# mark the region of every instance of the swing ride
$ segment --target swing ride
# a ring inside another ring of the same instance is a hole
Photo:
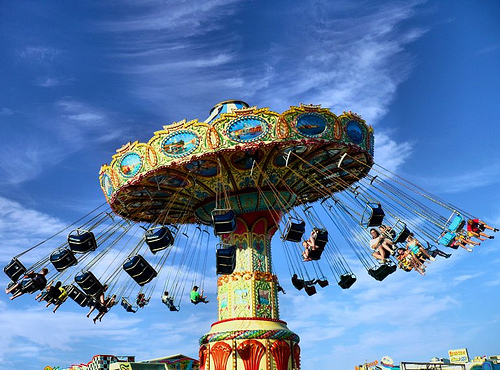
[[[239,364],[246,369],[300,369],[299,337],[279,317],[278,291],[283,290],[274,271],[271,250],[271,240],[276,231],[281,236],[274,241],[282,246],[293,286],[311,296],[331,284],[323,270],[331,273],[340,288],[349,289],[357,280],[348,262],[347,253],[351,252],[371,277],[381,282],[398,269],[425,274],[426,267],[438,256],[446,258],[451,256],[436,247],[472,250],[472,246],[485,239],[484,229],[497,231],[470,214],[440,199],[375,163],[373,130],[357,113],[345,112],[337,116],[328,109],[313,105],[299,105],[280,114],[265,108],[249,107],[245,102],[233,100],[216,104],[206,121],[181,121],[165,126],[146,143],[135,142],[124,145],[100,171],[100,183],[107,202],[55,235],[14,257],[4,269],[14,287],[27,272],[53,266],[47,281],[62,281],[68,296],[80,306],[107,305],[98,298],[114,294],[126,312],[134,313],[145,307],[156,290],[159,281],[164,281],[162,302],[172,311],[179,311],[182,298],[187,296],[186,287],[199,286],[202,297],[208,260],[215,252],[218,298],[218,320],[200,340],[200,368],[228,369]],[[70,230],[68,237],[45,258],[26,269],[19,258],[46,242]],[[477,227],[465,227],[467,220],[475,220]]]

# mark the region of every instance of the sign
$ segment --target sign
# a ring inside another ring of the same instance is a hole
[[[374,367],[378,364],[378,361],[376,359],[375,361],[370,363],[366,363],[363,365],[355,366],[355,370],[367,370]]]
[[[459,349],[449,350],[449,358],[451,363],[465,363],[469,362],[469,358],[467,348],[462,348],[464,349]]]

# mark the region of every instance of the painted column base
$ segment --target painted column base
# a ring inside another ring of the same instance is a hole
[[[234,318],[214,323],[210,332],[200,339],[200,369],[207,370],[300,370],[300,356],[299,337],[287,328],[286,323],[280,320],[271,319],[243,318]]]

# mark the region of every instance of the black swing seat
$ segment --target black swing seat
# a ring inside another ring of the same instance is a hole
[[[236,213],[231,209],[214,209],[212,212],[212,219],[214,230],[215,235],[227,234],[233,232],[236,228]]]
[[[356,276],[353,274],[351,273],[341,274],[338,284],[342,289],[348,289],[354,284],[356,280]]]
[[[232,274],[235,268],[236,264],[236,248],[233,244],[229,246],[223,246],[216,250],[216,270],[217,274],[223,274],[225,275]]]
[[[71,232],[68,236],[68,244],[73,253],[82,254],[92,251],[97,250],[97,245],[94,234],[90,231],[82,230],[78,229]]]
[[[324,249],[328,241],[328,231],[324,229],[322,229],[314,228],[311,234],[312,239],[313,239],[316,246],[318,249],[323,250]]]
[[[174,243],[174,238],[169,228],[165,226],[156,228],[148,229],[145,234],[145,239],[148,246],[152,253],[155,254],[159,251],[166,249]]]
[[[309,252],[308,256],[311,260],[316,261],[321,259],[321,256],[324,250],[325,249],[316,249],[312,250],[309,250]]]
[[[136,313],[138,309],[138,308],[136,305],[135,307],[124,297],[122,297],[121,304],[122,307],[128,312]]]
[[[29,279],[24,280],[21,286],[21,292],[31,294],[39,290],[43,290],[45,287],[47,283],[46,277],[39,274],[37,274],[36,277]]]
[[[323,288],[329,285],[329,283],[327,279],[325,278],[323,279],[318,279],[317,282],[320,287]]]
[[[157,276],[156,270],[147,262],[143,256],[139,255],[135,255],[127,260],[123,265],[123,269],[141,286],[142,286],[148,283]]]
[[[286,226],[285,231],[281,237],[283,241],[300,242],[302,239],[302,237],[305,232],[305,225],[306,227],[305,221],[298,222],[294,222],[291,220],[289,220]]]
[[[50,255],[50,261],[56,269],[57,271],[61,272],[72,266],[77,265],[78,261],[71,250],[66,248],[58,249]]]
[[[388,264],[383,264],[378,267],[369,269],[368,271],[369,275],[373,277],[375,280],[380,281],[384,280],[387,276],[395,272],[397,268],[396,264],[390,263],[386,263]]]
[[[398,243],[402,243],[406,241],[407,237],[409,236],[411,232],[410,231],[407,227],[405,223],[400,223],[398,226],[398,221],[395,226],[396,235],[394,236],[393,241],[394,244]]]
[[[25,274],[27,270],[24,266],[17,258],[13,258],[3,269],[6,275],[14,282],[16,282],[19,278]]]
[[[82,307],[86,307],[88,306],[90,302],[90,298],[84,293],[74,285],[70,285],[69,287],[68,285],[67,292],[68,296],[80,306]]]
[[[91,271],[82,271],[81,273],[75,276],[75,281],[86,294],[90,296],[98,296],[104,291],[104,287],[98,279],[94,275]]]
[[[313,285],[305,285],[304,290],[305,288],[306,293],[310,296],[311,296],[317,293],[316,287]]]
[[[385,214],[380,203],[367,203],[362,215],[361,223],[365,228],[372,227],[377,227],[382,225]]]

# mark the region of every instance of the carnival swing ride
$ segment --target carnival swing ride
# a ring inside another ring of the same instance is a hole
[[[467,212],[440,199],[375,163],[373,129],[357,114],[345,112],[337,116],[328,109],[313,105],[299,105],[280,114],[265,108],[249,107],[245,102],[233,100],[216,104],[206,121],[181,121],[165,126],[146,143],[135,142],[124,145],[100,171],[100,183],[107,202],[57,234],[68,237],[43,259],[26,269],[19,258],[56,237],[51,237],[14,257],[4,269],[11,281],[8,288],[13,297],[43,289],[44,279],[50,282],[39,298],[60,306],[68,297],[82,307],[91,306],[105,313],[111,306],[104,296],[112,297],[128,312],[135,312],[146,305],[155,293],[171,311],[177,311],[191,287],[199,285],[202,297],[208,261],[215,254],[217,281],[218,320],[200,340],[200,369],[231,369],[240,364],[246,369],[300,369],[299,337],[279,318],[278,293],[282,288],[273,270],[271,239],[276,232],[275,247],[282,248],[293,286],[311,296],[330,284],[329,273],[342,289],[349,289],[357,280],[346,255],[354,256],[371,277],[381,282],[398,269],[425,274],[425,269],[438,255],[447,259],[450,255],[437,248],[465,249],[469,251],[481,241],[493,237],[484,231],[497,231]],[[44,278],[32,273],[44,268],[51,270]],[[48,294],[57,280],[61,294]]]

